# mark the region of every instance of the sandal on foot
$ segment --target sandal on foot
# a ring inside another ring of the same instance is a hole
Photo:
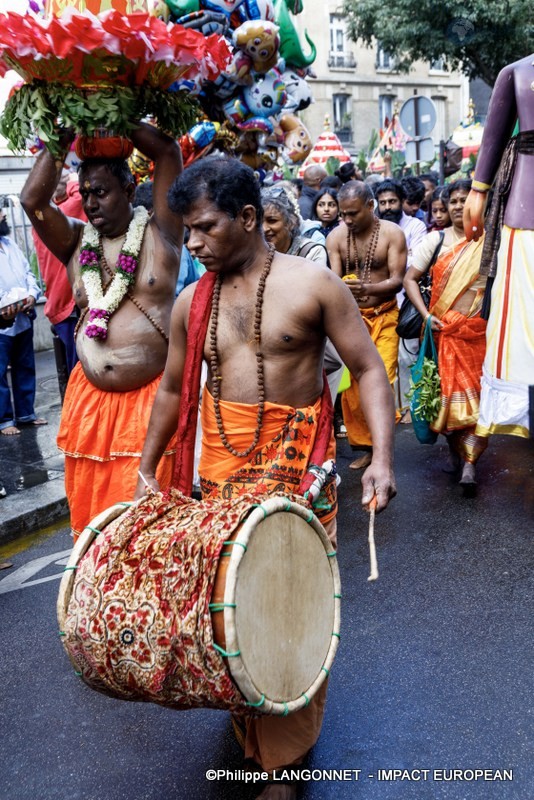
[[[338,431],[336,433],[336,438],[340,439],[344,439],[347,438],[347,430],[345,425],[341,424],[339,427]]]
[[[7,436],[13,436],[20,435],[21,432],[17,427],[13,426],[9,426],[0,430],[0,435]]]

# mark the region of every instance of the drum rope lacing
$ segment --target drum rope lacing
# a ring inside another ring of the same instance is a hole
[[[266,280],[271,268],[275,252],[274,246],[269,246],[266,261],[259,280],[256,298],[253,330],[256,347],[257,380],[258,388],[258,403],[257,422],[252,443],[245,451],[237,451],[228,441],[224,428],[220,407],[221,384],[222,380],[217,352],[217,328],[219,312],[220,295],[223,277],[222,273],[218,273],[213,291],[212,312],[212,318],[210,328],[210,367],[212,378],[212,392],[216,422],[220,438],[223,445],[234,457],[242,458],[248,456],[256,447],[259,441],[262,427],[265,403],[265,391],[263,354],[260,347],[261,339],[261,328],[263,301]]]

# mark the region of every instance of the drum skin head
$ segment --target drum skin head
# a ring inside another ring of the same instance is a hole
[[[295,514],[281,512],[271,515],[259,523],[249,541],[247,551],[241,560],[237,574],[235,618],[242,660],[251,681],[262,694],[276,702],[289,702],[302,696],[315,681],[326,659],[334,626],[335,601],[330,565],[322,542],[305,520]]]

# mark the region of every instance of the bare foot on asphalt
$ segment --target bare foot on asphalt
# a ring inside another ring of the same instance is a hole
[[[372,453],[366,453],[361,457],[352,462],[349,466],[350,469],[357,470],[362,469],[366,467],[371,463],[372,459]]]

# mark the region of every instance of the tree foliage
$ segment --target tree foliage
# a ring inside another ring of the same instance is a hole
[[[395,57],[397,69],[407,71],[415,60],[433,61],[443,58],[448,68],[460,70],[472,78],[479,77],[492,86],[500,70],[506,65],[534,53],[534,0],[432,0],[345,0],[344,9],[347,19],[349,35],[354,41],[360,40],[369,45],[378,40],[382,49]]]

